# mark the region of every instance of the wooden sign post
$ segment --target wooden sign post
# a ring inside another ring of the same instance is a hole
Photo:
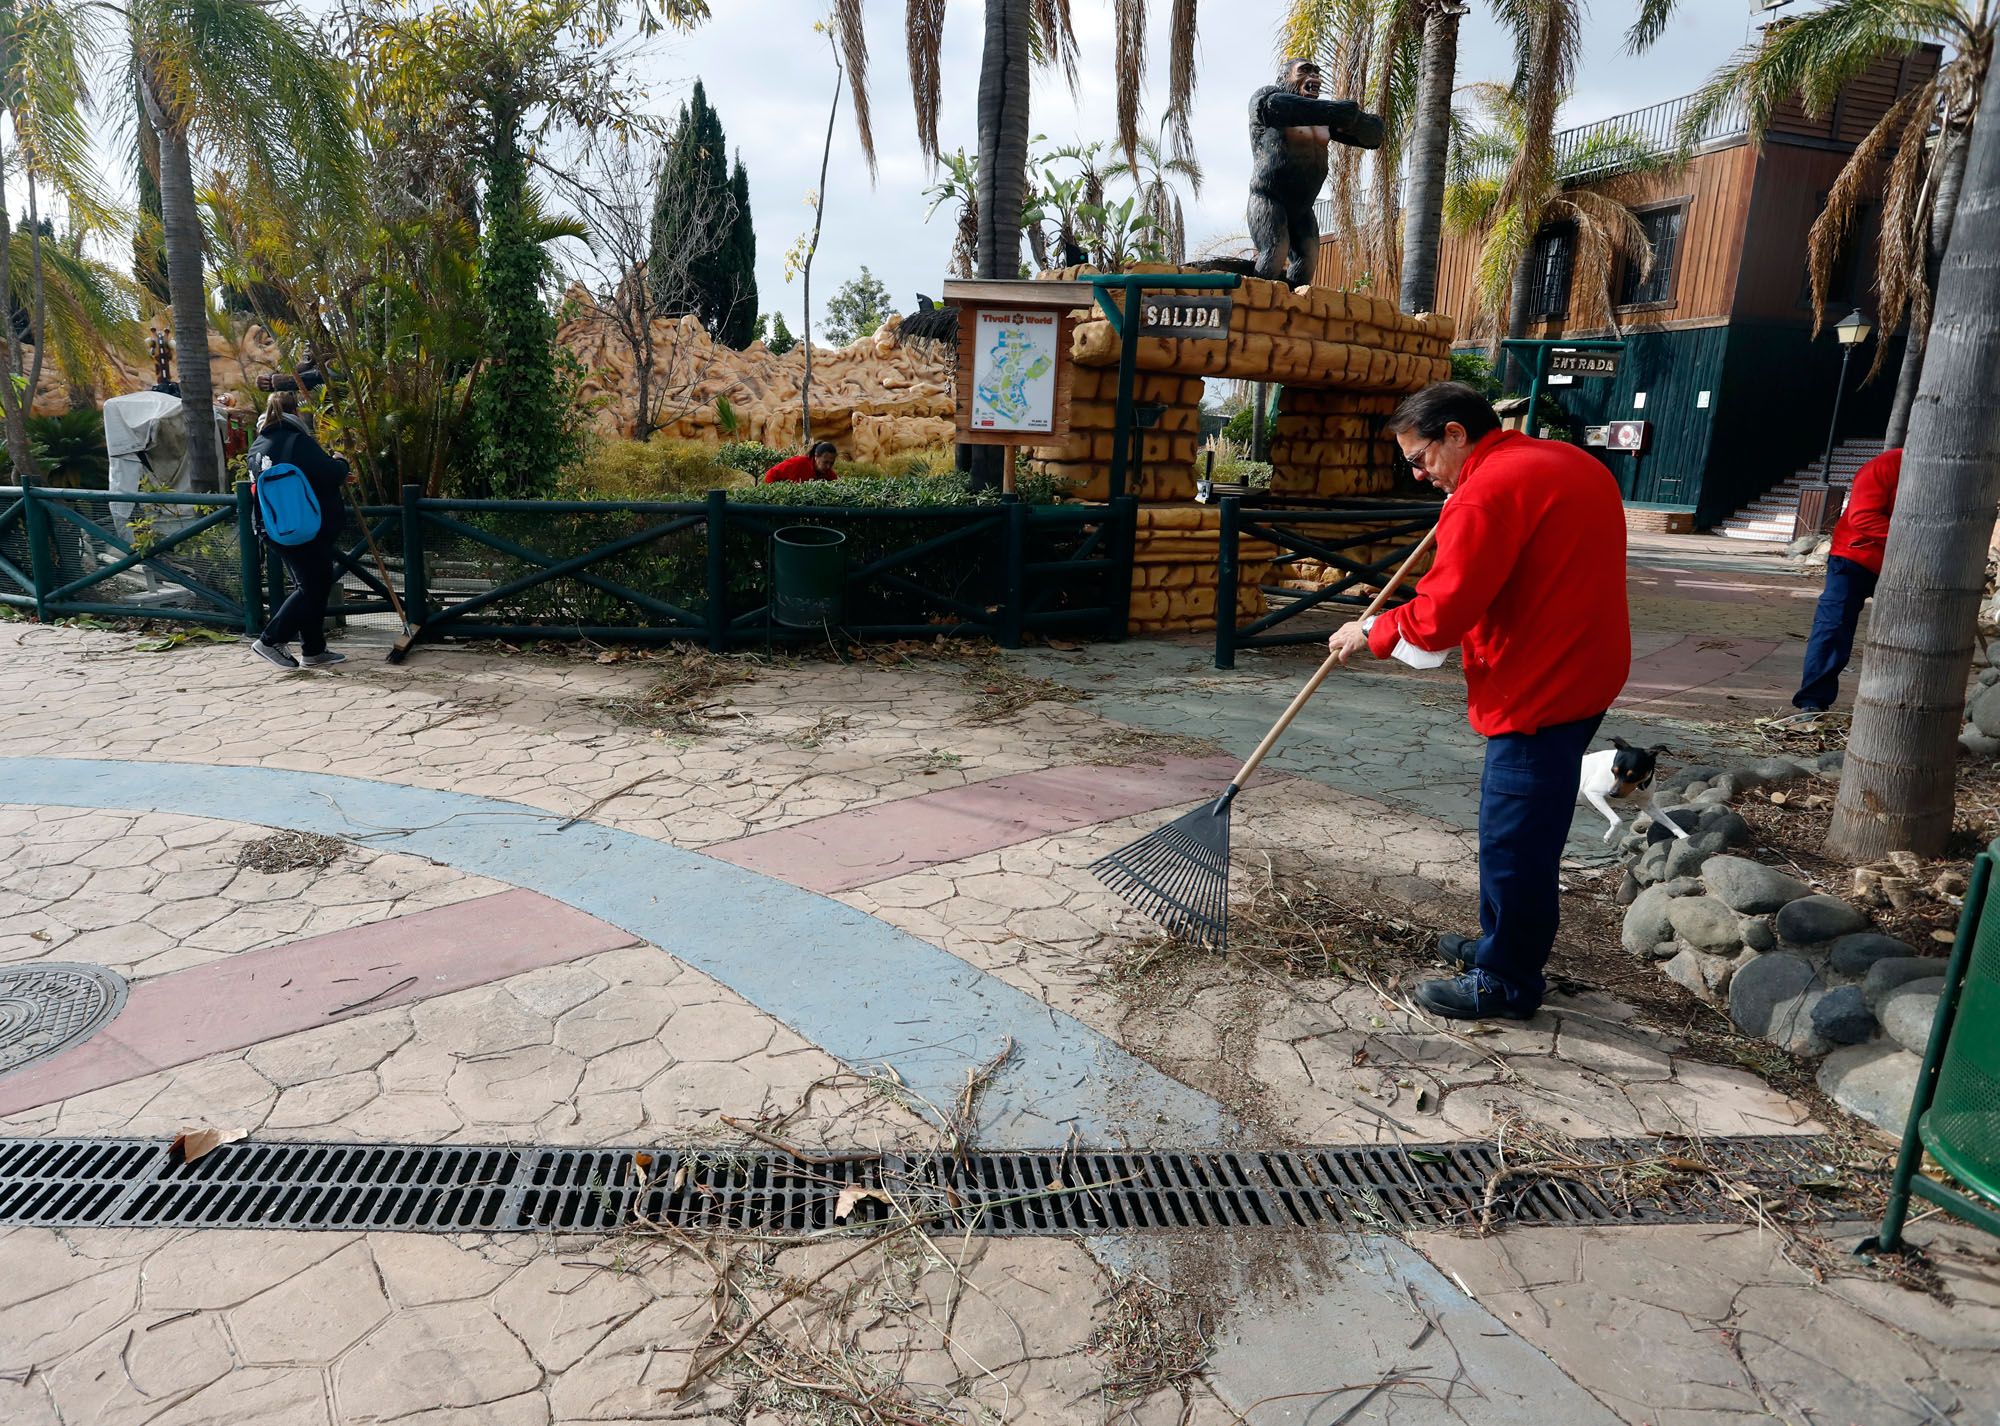
[[[1072,282],[951,279],[944,284],[944,303],[957,308],[956,428],[960,443],[1001,445],[1006,462],[1002,490],[1014,491],[1014,449],[1019,446],[1060,444],[1069,435],[1073,378],[1071,347],[1075,309],[1089,306],[1093,292],[1088,284]]]

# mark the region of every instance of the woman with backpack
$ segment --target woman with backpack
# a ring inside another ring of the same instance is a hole
[[[288,391],[270,395],[248,455],[261,532],[283,560],[294,588],[251,646],[253,654],[287,672],[342,663],[346,656],[326,648],[323,623],[334,579],[334,551],[341,522],[341,487],[349,476],[349,462],[324,450],[297,414],[298,394]],[[302,653],[296,659],[286,646],[297,636]]]

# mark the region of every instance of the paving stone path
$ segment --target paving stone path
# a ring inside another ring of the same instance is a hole
[[[96,1039],[0,1079],[0,1136],[169,1135],[203,1123],[269,1140],[595,1144],[742,1142],[730,1125],[810,1106],[782,1131],[798,1146],[846,1151],[934,1145],[968,1072],[1011,1041],[1014,1053],[976,1104],[980,1145],[1338,1143],[1484,1138],[1519,1117],[1574,1135],[1812,1133],[1823,1126],[1746,1069],[1709,1064],[1605,994],[1557,995],[1534,1021],[1477,1037],[1447,1033],[1366,985],[1197,976],[1165,999],[1133,996],[1105,967],[1145,926],[1083,868],[1217,788],[1310,664],[1300,655],[1257,655],[1218,675],[1191,642],[1025,653],[982,663],[786,663],[732,689],[699,737],[621,722],[654,666],[425,649],[399,669],[362,657],[333,674],[275,678],[230,646],[145,654],[130,635],[0,623],[0,963],[92,962],[132,982],[127,1008]],[[896,1244],[839,1268],[840,1244],[798,1247],[734,1279],[752,1312],[831,1269],[779,1317],[787,1338],[957,1420],[1543,1422],[1996,1421],[2000,1271],[1983,1243],[1925,1221],[1956,1308],[1855,1276],[1816,1286],[1767,1234],[1643,1226],[1299,1241],[1285,1234]],[[671,1240],[12,1228],[0,1233],[0,1420],[12,1423],[518,1423],[819,1420],[739,1361],[676,1395],[708,1329],[715,1277]],[[1305,848],[1329,877],[1418,904],[1461,903],[1470,892],[1477,749],[1450,669],[1426,676],[1356,670],[1334,684],[1236,814],[1239,877]],[[1675,551],[1634,566],[1636,671],[1615,723],[1704,756],[1746,699],[1780,699],[1814,591],[1774,568]],[[1120,1389],[1119,1321],[1136,1283],[1186,1294],[1214,1353],[1182,1391]],[[277,828],[339,837],[332,864],[274,873],[237,865],[244,848]],[[985,700],[1039,678],[1056,698],[993,717]],[[1582,816],[1573,850],[1591,856],[1599,828]]]

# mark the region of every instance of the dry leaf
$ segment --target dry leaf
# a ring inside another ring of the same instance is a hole
[[[37,930],[30,932],[31,938],[37,941],[46,943],[54,940],[51,934],[44,930]]]
[[[688,1175],[688,1165],[684,1162],[677,1170],[670,1186],[670,1191],[677,1191],[685,1185]]]
[[[891,1204],[893,1199],[883,1190],[857,1185],[853,1185],[843,1189],[838,1196],[833,1219],[837,1222],[845,1221],[857,1203],[869,1200],[878,1201],[884,1204]]]
[[[1059,1177],[1055,1177],[1050,1180],[1047,1186],[1048,1191],[1059,1193],[1068,1191],[1065,1182]]]
[[[1434,1094],[1430,1089],[1426,1088],[1419,1091],[1416,1101],[1417,1112],[1429,1112],[1436,1107]]]
[[[1937,929],[1931,933],[1931,940],[1944,944],[1953,944],[1956,938],[1955,933],[1949,930]]]
[[[219,1147],[242,1140],[247,1136],[247,1131],[205,1128],[196,1130],[185,1130],[173,1140],[170,1146],[170,1157],[184,1164],[192,1164]]]
[[[1077,651],[1081,649],[1081,644],[1066,639],[1049,638],[1044,641],[1047,647],[1053,650],[1066,652]]]
[[[1365,1064],[1370,1056],[1367,1048],[1358,1048],[1351,1054],[1351,1064],[1358,1067]]]

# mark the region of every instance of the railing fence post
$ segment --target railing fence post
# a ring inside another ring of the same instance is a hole
[[[725,540],[728,515],[726,490],[712,489],[706,493],[706,514],[705,525],[707,562],[705,583],[706,593],[705,617],[708,646],[711,652],[722,653],[727,649],[729,624],[725,555]]]
[[[428,621],[428,586],[421,506],[423,486],[405,483],[401,488],[401,528],[404,568],[403,606],[405,617],[414,630]]]
[[[1025,571],[1028,506],[1015,495],[1003,496],[1004,506],[1005,589],[1000,636],[1002,647],[1013,649],[1021,647],[1025,617],[1026,583]]]
[[[1128,638],[1136,551],[1138,501],[1136,496],[1119,496],[1111,502],[1111,518],[1114,523],[1114,579],[1117,585],[1108,605],[1113,611],[1113,626],[1110,632],[1116,642]]]
[[[1239,497],[1226,496],[1221,499],[1218,542],[1217,587],[1215,613],[1215,667],[1224,670],[1233,669],[1234,665],[1238,576]]]
[[[22,484],[22,494],[24,505],[24,524],[29,548],[30,570],[37,621],[46,624],[54,621],[47,607],[47,593],[56,586],[49,566],[52,553],[50,527],[46,511],[42,507],[34,485],[24,477]]]
[[[244,633],[254,638],[261,635],[265,609],[254,519],[254,500],[250,481],[236,481],[233,487],[236,500],[235,512]]]

